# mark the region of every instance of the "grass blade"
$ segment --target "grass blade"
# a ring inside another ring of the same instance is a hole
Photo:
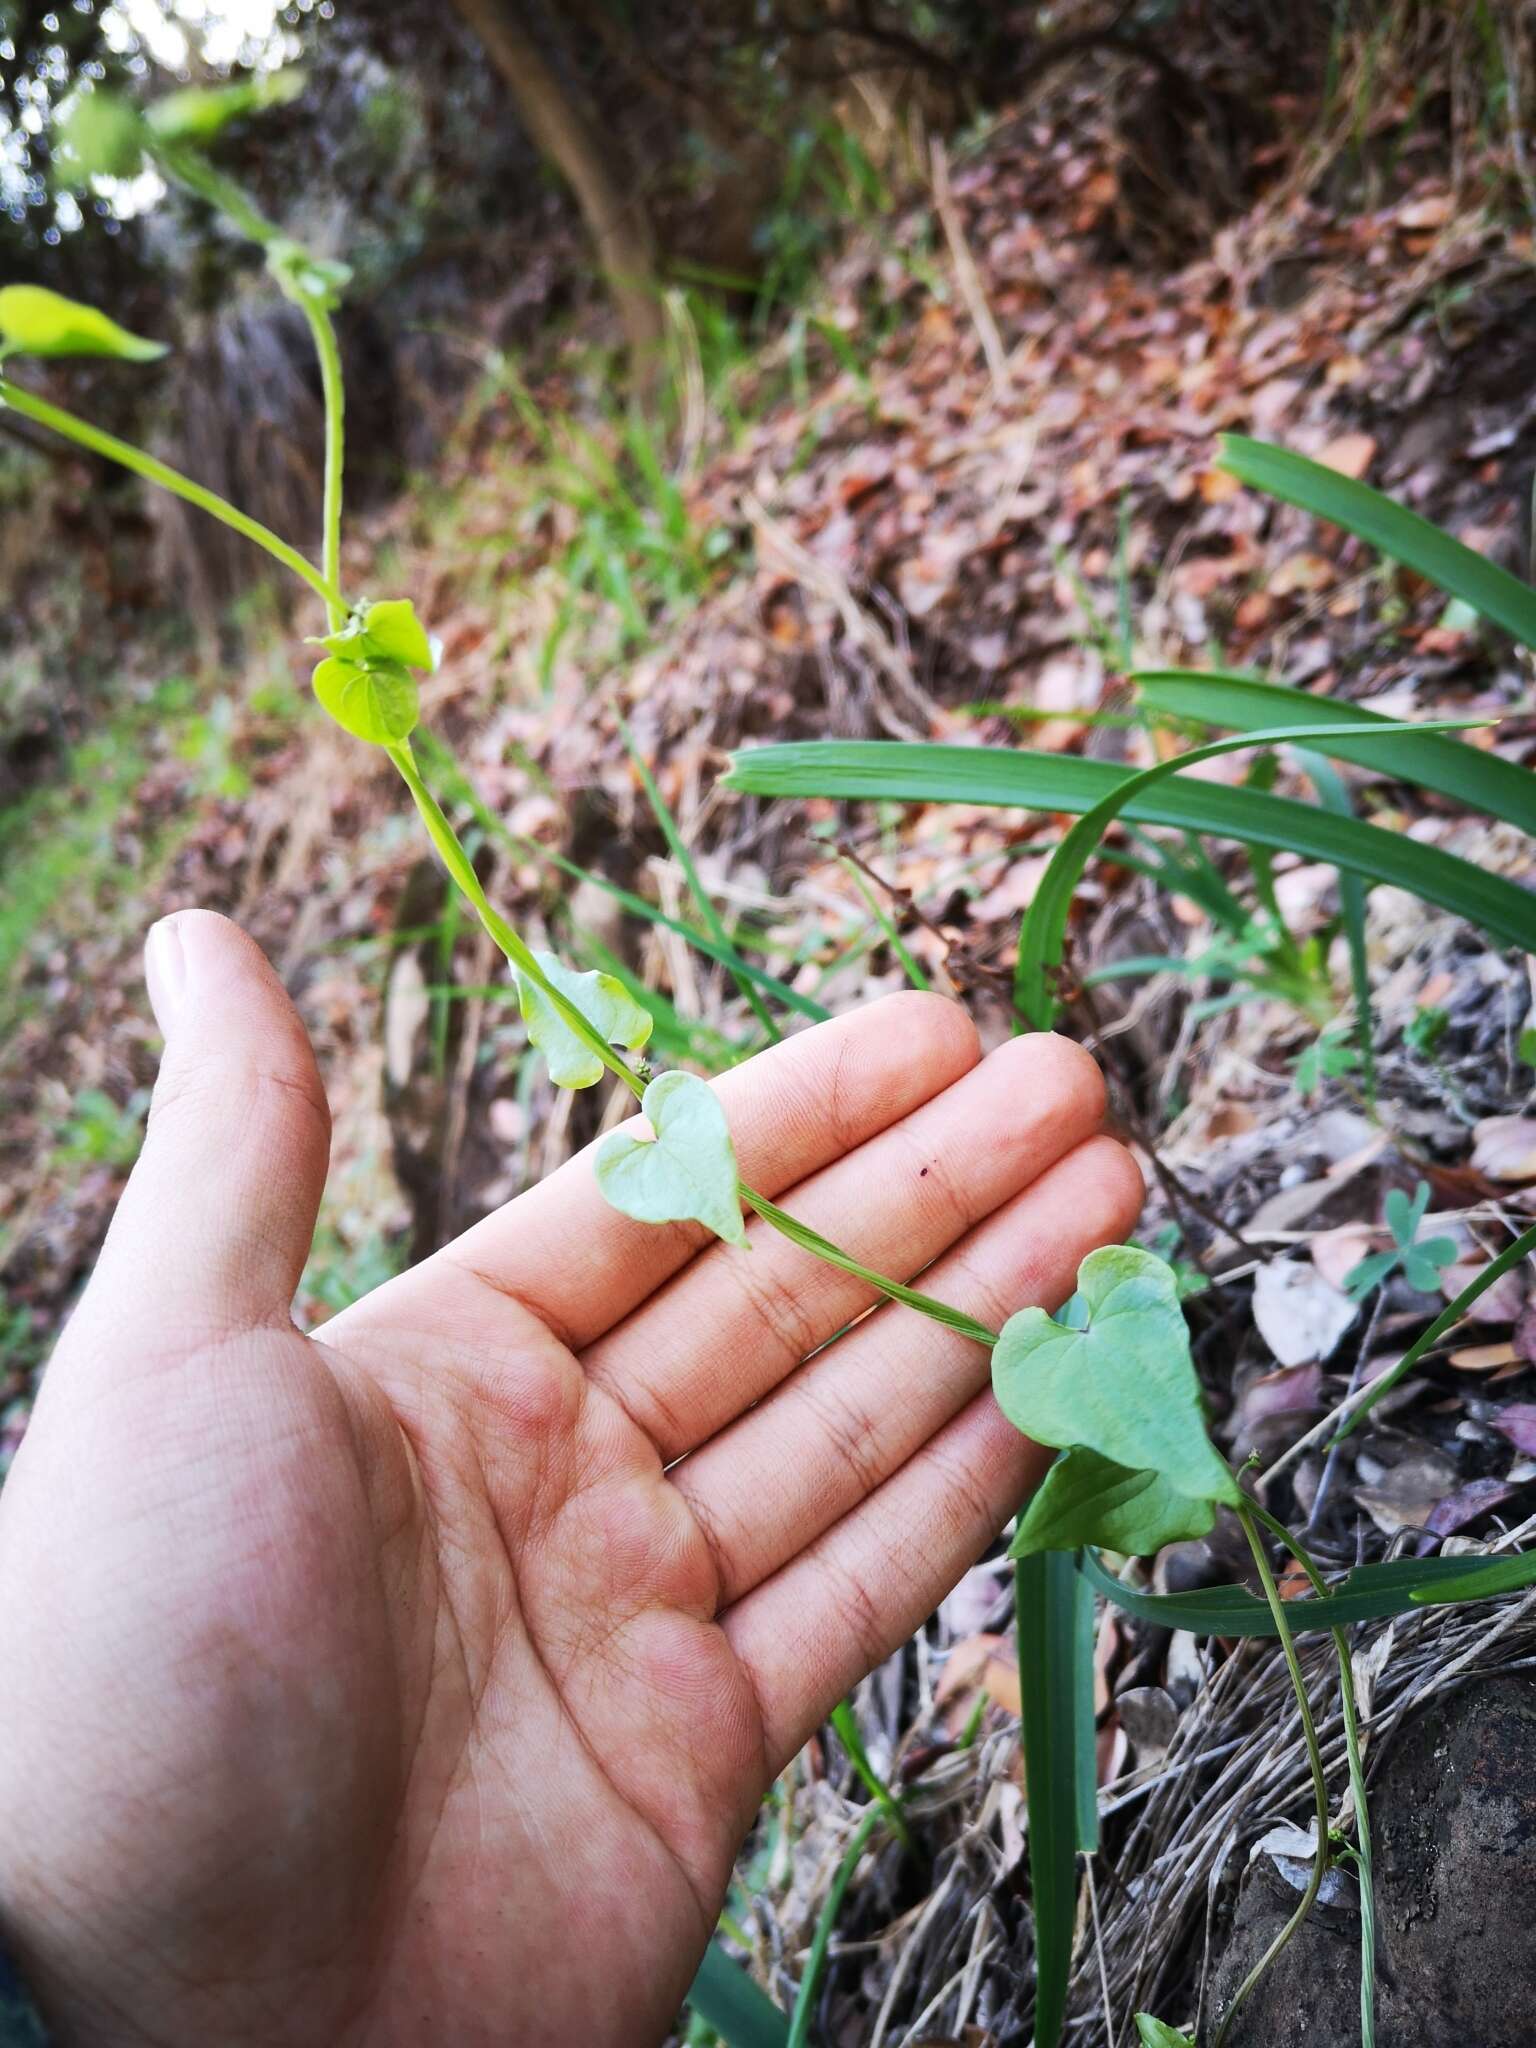
[[[1463,602],[1528,646],[1536,648],[1536,591],[1507,571],[1376,490],[1285,448],[1235,435],[1223,435],[1216,465],[1249,485],[1346,529]]]
[[[847,1887],[871,1837],[884,1818],[882,1810],[877,1806],[872,1808],[856,1830],[838,1867],[819,1916],[811,1949],[798,1991],[790,2029],[784,2038],[785,2048],[805,2048],[810,2039],[811,2020],[830,1941]]]
[[[1057,2048],[1063,2027],[1076,1917],[1079,1804],[1076,1767],[1078,1696],[1075,1668],[1079,1638],[1077,1571],[1072,1555],[1061,1552],[1038,1552],[1015,1565],[1015,1599],[1028,1821],[1028,1847],[1036,1942],[1035,2048]]]
[[[1145,791],[1126,806],[1127,819],[1291,851],[1400,887],[1467,920],[1501,943],[1536,952],[1536,900],[1517,885],[1455,856],[1361,821],[1336,817],[1316,806],[1273,795],[1215,784],[1189,781]],[[734,756],[727,786],[769,797],[824,796],[851,800],[950,801],[1050,812],[1083,813],[1130,777],[1131,771],[1095,760],[1012,749],[885,741],[793,742],[745,750]]]
[[[1337,1444],[1349,1436],[1368,1412],[1417,1365],[1421,1358],[1464,1317],[1474,1302],[1508,1271],[1536,1251],[1536,1225],[1531,1226],[1477,1273],[1470,1284],[1443,1310],[1390,1370],[1373,1383],[1369,1394],[1345,1421],[1331,1442]]]
[[[700,913],[717,945],[729,955],[731,977],[772,1041],[777,1042],[783,1035],[762,999],[752,977],[740,972],[742,964],[723,922],[650,769],[624,718],[618,717],[618,729],[638,775],[648,801],[670,849],[682,869]]]
[[[1490,1598],[1536,1580],[1536,1549],[1498,1561],[1474,1556],[1396,1560],[1354,1568],[1325,1601],[1308,1596],[1287,1602],[1287,1616],[1294,1634],[1322,1631],[1411,1612],[1428,1600]],[[1181,1595],[1151,1595],[1126,1586],[1110,1574],[1091,1549],[1081,1553],[1081,1569],[1094,1589],[1135,1616],[1161,1627],[1184,1628],[1199,1636],[1273,1636],[1277,1632],[1265,1603],[1239,1586],[1211,1587]],[[1478,1579],[1488,1580],[1497,1565],[1501,1581],[1484,1591],[1466,1590]]]
[[[1095,1697],[1096,1604],[1092,1588],[1075,1566],[1074,1556],[1072,1578],[1073,1605],[1074,1783],[1076,1818],[1075,1837],[1077,1850],[1090,1857],[1099,1847],[1098,1784]]]
[[[1322,726],[1380,725],[1385,735],[1314,741],[1315,749],[1396,780],[1410,782],[1536,834],[1536,773],[1455,740],[1421,732],[1405,741],[1394,736],[1405,724],[1361,706],[1227,671],[1164,669],[1139,672],[1132,677],[1148,707],[1215,726],[1247,731],[1313,718]]]
[[[1315,737],[1317,727],[1296,726],[1226,737],[1165,761],[1123,780],[1074,824],[1051,859],[1022,923],[1014,987],[1015,1004],[1036,1029],[1049,1029],[1060,1007],[1051,985],[1051,976],[1064,957],[1066,929],[1074,891],[1106,831],[1129,805],[1163,781],[1201,763],[1247,747],[1306,741]]]
[[[841,863],[877,924],[913,988],[922,992],[931,992],[931,983],[906,946],[894,921],[885,910],[854,863],[844,855]]]
[[[1360,1057],[1361,1088],[1368,1107],[1376,1109],[1376,1077],[1374,1047],[1374,1022],[1366,933],[1366,900],[1369,889],[1363,877],[1341,868],[1337,872],[1341,917],[1348,953],[1355,1008],[1356,1041]],[[1343,780],[1327,759],[1308,750],[1301,757],[1323,806],[1339,817],[1353,817],[1353,807]]]
[[[895,1834],[909,1853],[915,1853],[915,1847],[901,1803],[887,1782],[881,1778],[869,1759],[851,1704],[845,1699],[834,1708],[829,1718],[833,1728],[843,1746],[856,1773],[878,1805],[883,1809]]]
[[[644,898],[558,852],[512,831],[491,811],[449,753],[429,734],[418,728],[417,748],[447,792],[469,808],[487,833],[522,856],[534,859],[579,882],[589,882],[632,914],[675,933],[701,954],[752,980],[760,989],[788,1008],[818,1022],[830,1020],[831,1011],[750,962],[729,942],[724,946],[664,912]]]
[[[720,2035],[730,2048],[788,2048],[790,2036],[789,2022],[749,1975],[716,1942],[710,1942],[686,2002]]]

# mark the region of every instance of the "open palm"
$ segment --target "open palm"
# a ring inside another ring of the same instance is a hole
[[[156,929],[150,977],[169,1044],[148,1139],[95,1276],[59,1350],[0,1506],[0,1914],[65,2042],[552,2044],[636,2048],[666,2032],[714,1924],[735,1854],[766,1785],[842,1694],[920,1622],[1016,1507],[1041,1463],[993,1407],[981,1348],[872,1297],[866,1289],[755,1224],[749,1253],[631,1222],[604,1204],[585,1156],[307,1339],[288,1320],[326,1169],[325,1104],[302,1027],[258,951],[222,919],[189,912]],[[861,1258],[997,1324],[1024,1302],[1058,1303],[1087,1251],[1130,1227],[1141,1195],[1135,1164],[1097,1131],[1103,1096],[1091,1061],[1062,1039],[1020,1039],[985,1058],[957,1007],[905,994],[795,1038],[718,1081],[746,1178]]]

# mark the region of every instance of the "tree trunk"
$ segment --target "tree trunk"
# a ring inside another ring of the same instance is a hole
[[[452,0],[459,14],[479,39],[509,92],[519,117],[539,152],[561,173],[575,197],[620,316],[631,353],[631,372],[638,391],[650,389],[660,365],[664,327],[654,233],[642,196],[621,186],[592,118],[568,90],[530,35],[516,0]]]

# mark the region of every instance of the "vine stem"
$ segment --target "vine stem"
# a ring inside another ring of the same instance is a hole
[[[494,908],[455,829],[423,779],[408,740],[385,749],[408,788],[438,855],[491,938],[514,968],[540,988],[572,1030],[638,1099],[644,1096],[644,1084],[596,1030],[576,1005],[550,980],[521,936]],[[972,1317],[866,1266],[742,1182],[739,1195],[769,1225],[801,1249],[867,1283],[890,1298],[989,1348],[997,1341],[995,1333]]]
[[[1330,1631],[1339,1670],[1341,1704],[1352,1805],[1357,1841],[1353,1856],[1358,1867],[1361,1907],[1362,1966],[1360,1988],[1362,2048],[1375,2048],[1375,1946],[1374,1869],[1358,1710],[1350,1649],[1344,1629],[1336,1628]],[[1318,1597],[1328,1598],[1328,1589],[1317,1566],[1303,1544],[1272,1515],[1255,1503],[1253,1515],[1292,1550]]]
[[[323,500],[323,538],[322,573],[328,585],[339,594],[345,434],[345,400],[342,367],[334,325],[326,308],[306,295],[300,301],[308,324],[321,373],[325,434]],[[332,604],[329,608],[329,621],[333,633],[345,626],[345,605]]]
[[[349,607],[338,585],[344,423],[340,361],[332,325],[323,308],[304,303],[315,341],[326,395],[325,571],[318,570],[301,552],[221,497],[153,456],[0,377],[0,404],[184,500],[259,546],[323,600],[333,630],[345,623]],[[492,905],[451,822],[423,780],[407,739],[384,749],[407,786],[438,855],[495,944],[512,965],[542,991],[566,1023],[638,1100],[645,1085],[544,972],[531,950]],[[969,1316],[862,1264],[742,1183],[741,1196],[766,1222],[801,1248],[864,1281],[895,1300],[989,1347],[996,1335]]]
[[[1238,2012],[1298,1930],[1315,1904],[1328,1863],[1329,1823],[1328,1794],[1321,1753],[1307,1691],[1286,1612],[1261,1538],[1253,1504],[1247,1502],[1235,1510],[1244,1530],[1278,1634],[1298,1706],[1315,1794],[1317,1841],[1311,1874],[1299,1905],[1236,1991],[1217,2034],[1214,2048],[1223,2048]],[[1282,1530],[1288,1544],[1293,1540]]]
[[[326,604],[329,614],[345,616],[346,604],[334,582],[270,529],[246,515],[220,496],[153,456],[0,376],[0,404],[83,448],[112,462],[189,503],[256,544],[303,582]]]

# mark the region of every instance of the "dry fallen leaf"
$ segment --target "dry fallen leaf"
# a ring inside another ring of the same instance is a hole
[[[1511,1182],[1536,1179],[1536,1118],[1511,1115],[1485,1118],[1475,1127],[1475,1141],[1471,1161],[1473,1168],[1495,1180]]]
[[[1358,1305],[1325,1279],[1314,1265],[1278,1259],[1261,1268],[1254,1282],[1253,1315],[1261,1336],[1282,1366],[1295,1366],[1328,1359],[1359,1314]]]
[[[1377,452],[1377,443],[1374,437],[1362,430],[1344,434],[1331,441],[1318,453],[1317,461],[1352,480],[1359,480],[1365,477]]]

